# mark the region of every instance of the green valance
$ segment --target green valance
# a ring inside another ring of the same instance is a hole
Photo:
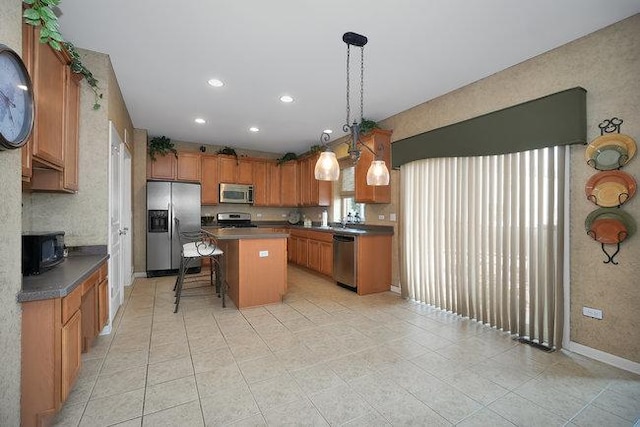
[[[551,146],[586,143],[586,90],[580,86],[567,90],[433,130],[394,142],[392,146],[392,166],[397,168],[406,163],[420,159],[440,157],[458,157],[492,155],[519,152]]]

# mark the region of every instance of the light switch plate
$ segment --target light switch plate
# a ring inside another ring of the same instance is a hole
[[[262,216],[262,213],[258,213],[255,215],[259,218],[263,217]]]
[[[397,218],[395,213],[390,213],[389,216],[389,220],[394,222],[397,221]]]
[[[383,215],[378,215],[378,220],[384,220],[385,218],[385,216]]]
[[[259,251],[259,257],[268,257],[269,255],[269,251],[267,250],[262,250],[264,251]]]
[[[601,320],[603,319],[603,314],[602,310],[594,308],[583,306],[582,311],[583,315],[589,317],[590,317]]]

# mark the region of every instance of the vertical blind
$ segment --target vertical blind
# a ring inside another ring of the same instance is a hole
[[[402,281],[411,298],[512,333],[545,346],[559,348],[562,342],[563,291],[565,147],[550,147],[523,152],[489,156],[422,159],[401,166],[403,227]]]

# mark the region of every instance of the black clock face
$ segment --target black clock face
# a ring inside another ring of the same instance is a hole
[[[26,143],[33,126],[33,94],[31,82],[27,71],[19,55],[5,45],[0,44],[0,148],[11,149],[20,147]]]

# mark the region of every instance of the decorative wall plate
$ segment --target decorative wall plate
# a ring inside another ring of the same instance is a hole
[[[618,208],[600,208],[591,212],[587,217],[585,221],[585,228],[588,234],[593,238],[599,241],[597,238],[592,235],[592,228],[596,220],[607,219],[612,219],[622,224],[626,230],[626,239],[636,233],[636,223],[632,216],[623,210]],[[604,225],[597,225],[597,228],[604,227]],[[619,242],[617,240],[614,244]]]
[[[635,179],[631,175],[621,171],[616,170],[600,172],[592,176],[586,183],[585,190],[588,199],[595,204],[602,207],[611,207],[620,206],[634,196],[637,187]]]
[[[585,157],[589,165],[599,170],[609,170],[616,169],[624,165],[633,158],[636,152],[637,148],[635,140],[629,136],[623,134],[613,133],[600,136],[593,140],[587,147],[585,151]]]
[[[616,244],[621,242],[628,237],[628,232],[626,227],[620,220],[612,218],[599,218],[592,223],[588,233],[594,240],[604,244]]]

